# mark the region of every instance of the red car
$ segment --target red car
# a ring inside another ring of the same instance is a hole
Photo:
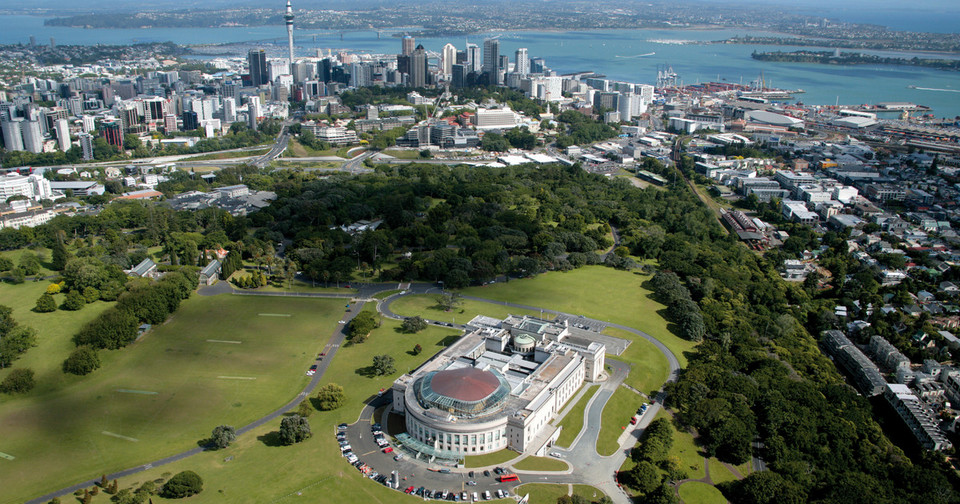
[[[389,447],[387,447],[383,449],[383,453],[389,453],[393,452],[393,448],[388,446]]]
[[[406,494],[410,494],[414,491],[414,487],[412,486],[409,487],[404,490],[404,491]]]

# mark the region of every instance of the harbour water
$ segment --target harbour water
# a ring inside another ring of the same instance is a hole
[[[930,106],[937,117],[960,117],[960,73],[915,67],[878,65],[832,66],[813,64],[762,62],[751,58],[752,51],[791,50],[800,48],[702,43],[753,33],[734,30],[599,30],[571,32],[547,32],[525,31],[475,35],[469,38],[470,43],[481,44],[484,37],[495,35],[501,40],[501,53],[512,56],[517,47],[527,47],[530,57],[543,57],[548,66],[561,74],[580,71],[596,71],[612,79],[653,83],[659,66],[670,65],[685,84],[709,81],[718,81],[750,83],[762,74],[768,87],[805,90],[794,98],[808,104],[870,104],[887,101],[905,101]],[[285,29],[281,26],[239,27],[202,29],[87,29],[44,26],[41,18],[26,16],[0,16],[0,43],[26,43],[31,35],[45,45],[53,36],[59,44],[127,44],[139,42],[173,41],[182,44],[231,44],[227,55],[240,56],[248,46],[264,47],[278,57],[285,51]],[[318,49],[345,50],[378,53],[397,53],[401,43],[388,32],[344,32],[313,30],[296,30],[296,50],[299,55],[316,55]],[[462,49],[465,38],[418,38],[428,51],[438,51],[447,41]],[[886,56],[899,53],[883,52]]]

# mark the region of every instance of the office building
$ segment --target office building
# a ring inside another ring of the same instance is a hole
[[[236,100],[231,97],[223,99],[223,114],[224,122],[229,124],[236,121]]]
[[[425,49],[422,45],[418,45],[410,57],[410,81],[409,85],[416,88],[426,86],[427,82],[427,57]]]
[[[14,119],[4,120],[0,123],[0,128],[2,128],[4,146],[7,151],[24,151],[24,146],[22,136],[22,126],[23,118],[12,118]]]
[[[467,79],[467,66],[464,64],[452,64],[451,81],[451,87],[455,88],[459,88],[466,87]]]
[[[475,44],[470,44],[468,43],[466,47],[466,55],[467,73],[480,73],[482,70],[482,55],[480,47]]]
[[[40,122],[35,120],[28,120],[20,123],[24,150],[34,153],[41,153],[43,150],[43,135],[40,126]]]
[[[93,136],[90,134],[85,132],[79,134],[79,141],[82,153],[82,159],[85,161],[90,161],[94,159],[94,151]]]
[[[120,123],[115,121],[101,122],[100,132],[102,137],[106,140],[108,144],[116,146],[121,150],[123,150],[123,132]]]
[[[248,124],[251,129],[256,130],[260,114],[261,114],[260,105],[260,98],[257,96],[249,96],[248,99]]]
[[[269,72],[267,64],[265,49],[251,49],[248,53],[248,64],[251,82],[254,87],[258,87],[269,82]]]
[[[404,35],[401,40],[402,45],[401,50],[401,55],[410,55],[414,52],[415,48],[415,38],[408,35]]]
[[[69,132],[69,124],[66,118],[58,119],[54,125],[54,131],[55,131],[59,149],[64,152],[69,151],[71,144],[71,140]]]
[[[446,43],[443,48],[441,58],[441,70],[443,75],[450,76],[452,73],[452,66],[457,63],[457,50],[451,43]]]
[[[483,52],[482,71],[487,77],[489,84],[500,84],[499,78],[500,52],[500,47],[499,40],[495,39],[486,39],[483,43]]]
[[[95,120],[94,116],[89,115],[85,115],[81,117],[82,123],[82,131],[86,133],[90,133],[96,129]]]
[[[527,48],[518,48],[515,54],[515,61],[514,72],[524,77],[528,73],[530,69],[530,65]]]
[[[544,59],[539,57],[530,59],[530,73],[539,74],[545,72],[546,67]]]

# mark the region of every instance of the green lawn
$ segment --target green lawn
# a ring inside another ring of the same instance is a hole
[[[37,346],[30,349],[14,362],[11,368],[0,370],[0,379],[4,378],[13,368],[24,367],[32,369],[35,373],[36,387],[29,396],[42,395],[76,381],[72,375],[66,375],[60,370],[63,361],[75,347],[70,339],[84,324],[94,319],[103,311],[113,304],[100,301],[87,305],[79,311],[58,310],[50,313],[39,313],[32,311],[37,300],[51,282],[45,281],[31,282],[16,285],[5,283],[0,285],[0,304],[12,307],[14,319],[20,324],[31,327],[37,331]],[[4,404],[12,401],[9,395],[0,395],[0,414]],[[65,294],[58,294],[53,297],[59,306],[65,298]]]
[[[501,319],[510,314],[540,316],[540,312],[507,307],[493,303],[465,300],[460,307],[447,312],[437,307],[436,299],[437,295],[422,294],[404,296],[397,299],[390,305],[391,310],[396,314],[408,316],[419,315],[424,318],[433,320],[458,323],[462,324],[468,322],[477,315],[484,315]],[[545,318],[552,318],[551,314],[545,314]]]
[[[678,429],[674,426],[673,445],[668,455],[677,457],[680,461],[680,465],[690,479],[699,479],[705,477],[704,462],[704,458],[700,450],[695,443],[692,434]],[[661,410],[658,414],[656,418],[671,418]],[[711,469],[721,466],[719,463],[712,459]]]
[[[602,455],[607,456],[614,454],[619,448],[617,441],[625,426],[629,426],[630,420],[643,400],[636,393],[619,386],[603,409],[601,423],[601,428],[597,442],[597,452]]]
[[[586,405],[596,392],[596,386],[589,386],[584,394],[579,401],[575,404],[558,425],[562,430],[555,443],[557,445],[563,447],[569,447],[582,429],[583,425],[583,416]]]
[[[228,296],[204,297],[193,295],[166,324],[156,327],[141,340],[121,350],[101,352],[102,368],[85,377],[65,376],[56,369],[69,349],[76,323],[48,338],[47,346],[30,350],[24,360],[33,359],[42,371],[40,390],[26,396],[0,399],[0,451],[17,457],[0,465],[0,480],[5,482],[0,502],[18,502],[81,481],[195,447],[216,425],[224,423],[239,427],[275,409],[294,396],[309,381],[304,372],[329,337],[344,309],[338,300]],[[93,317],[96,304],[77,313]],[[59,316],[61,312],[36,314],[37,318]]]
[[[568,494],[569,490],[569,485],[551,484],[525,484],[516,488],[514,493],[521,497],[526,494],[530,495],[529,504],[556,504],[558,498]],[[590,502],[597,502],[605,495],[602,491],[594,487],[587,485],[573,485],[573,494],[583,496]]]
[[[496,300],[512,302],[589,316],[597,319],[621,324],[641,330],[662,341],[676,356],[682,367],[687,363],[683,353],[693,350],[695,344],[678,337],[668,330],[666,320],[657,313],[666,307],[653,300],[650,291],[640,286],[649,276],[617,270],[602,266],[588,266],[566,272],[549,272],[532,279],[512,280],[506,283],[463,289],[464,294]]]
[[[680,485],[679,489],[679,494],[682,501],[688,504],[726,504],[727,501],[719,490],[708,484],[700,482],[692,481]]]
[[[621,338],[633,340],[632,344],[620,356],[610,355],[607,356],[628,363],[632,365],[629,376],[625,379],[625,383],[649,395],[653,391],[660,389],[665,382],[669,374],[669,364],[665,355],[661,352],[650,342],[643,338],[638,338],[633,334],[618,328],[609,327],[604,330],[605,334]]]
[[[21,257],[25,252],[29,252],[39,257],[41,264],[41,269],[39,273],[42,276],[52,275],[57,273],[50,269],[51,249],[44,247],[38,247],[30,249],[19,249],[0,252],[0,256],[4,257],[11,260],[16,267]],[[33,276],[27,276],[28,281],[32,281]],[[10,273],[4,273],[5,276]]]
[[[191,503],[280,503],[329,502],[390,504],[411,498],[364,478],[339,455],[333,433],[337,423],[356,421],[365,400],[375,395],[379,388],[388,386],[403,372],[413,369],[442,348],[443,340],[456,333],[448,329],[432,327],[413,335],[398,333],[399,323],[385,319],[383,325],[374,331],[364,344],[341,347],[334,357],[323,382],[336,382],[344,387],[346,396],[344,406],[332,412],[314,412],[309,418],[313,437],[300,444],[287,447],[269,446],[263,442],[264,437],[278,429],[279,420],[240,436],[234,444],[222,451],[204,453],[120,480],[121,488],[136,486],[145,481],[163,477],[188,469],[198,472],[204,480],[204,492],[189,499]],[[395,356],[397,373],[387,376],[373,377],[368,371],[373,355],[385,353]],[[315,323],[314,337],[319,329],[325,342],[335,324]],[[415,357],[409,352],[418,342],[426,351]],[[336,303],[336,313],[341,314],[342,305]],[[97,496],[93,503],[108,501]],[[162,498],[152,497],[155,503],[164,502]],[[302,365],[296,371],[302,376]]]
[[[737,477],[721,463],[711,457],[710,462],[710,470],[711,480],[716,484],[724,482],[733,481],[737,480]]]
[[[565,471],[571,467],[564,461],[554,458],[529,456],[517,463],[511,465],[515,470],[541,471]]]
[[[501,465],[520,456],[520,454],[512,450],[507,449],[503,449],[498,451],[489,453],[482,455],[470,456],[466,456],[464,463],[465,467],[470,468],[485,467],[490,466]]]

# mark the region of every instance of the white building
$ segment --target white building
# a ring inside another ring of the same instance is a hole
[[[10,120],[5,120],[0,123],[0,127],[2,129],[4,144],[5,148],[9,151],[20,151],[24,150],[24,146],[22,136],[22,129],[21,124],[24,120],[21,118],[14,118]]]
[[[54,123],[58,145],[61,151],[66,152],[71,147],[71,140],[69,132],[69,124],[66,118],[60,118]]]
[[[596,381],[603,375],[605,350],[604,344],[571,335],[568,327],[529,317],[510,316],[502,321],[478,315],[467,326],[469,332],[418,369],[397,379],[392,388],[394,412],[404,414],[407,433],[397,436],[406,447],[426,455],[449,459],[497,451],[504,448],[541,454],[559,433],[550,422],[585,381]]]
[[[50,182],[38,174],[33,174],[29,176],[24,176],[14,173],[0,177],[0,201],[5,201],[13,196],[24,196],[38,201],[44,199],[49,199],[52,195]]]
[[[456,62],[456,57],[457,51],[454,45],[448,43],[443,46],[441,57],[441,67],[443,75],[448,76],[452,74],[452,67]]]
[[[34,153],[41,153],[43,150],[43,135],[41,131],[39,121],[33,120],[29,120],[20,122],[24,150]]]
[[[497,109],[478,109],[476,115],[472,118],[477,129],[511,129],[517,125],[517,114],[508,107]]]

